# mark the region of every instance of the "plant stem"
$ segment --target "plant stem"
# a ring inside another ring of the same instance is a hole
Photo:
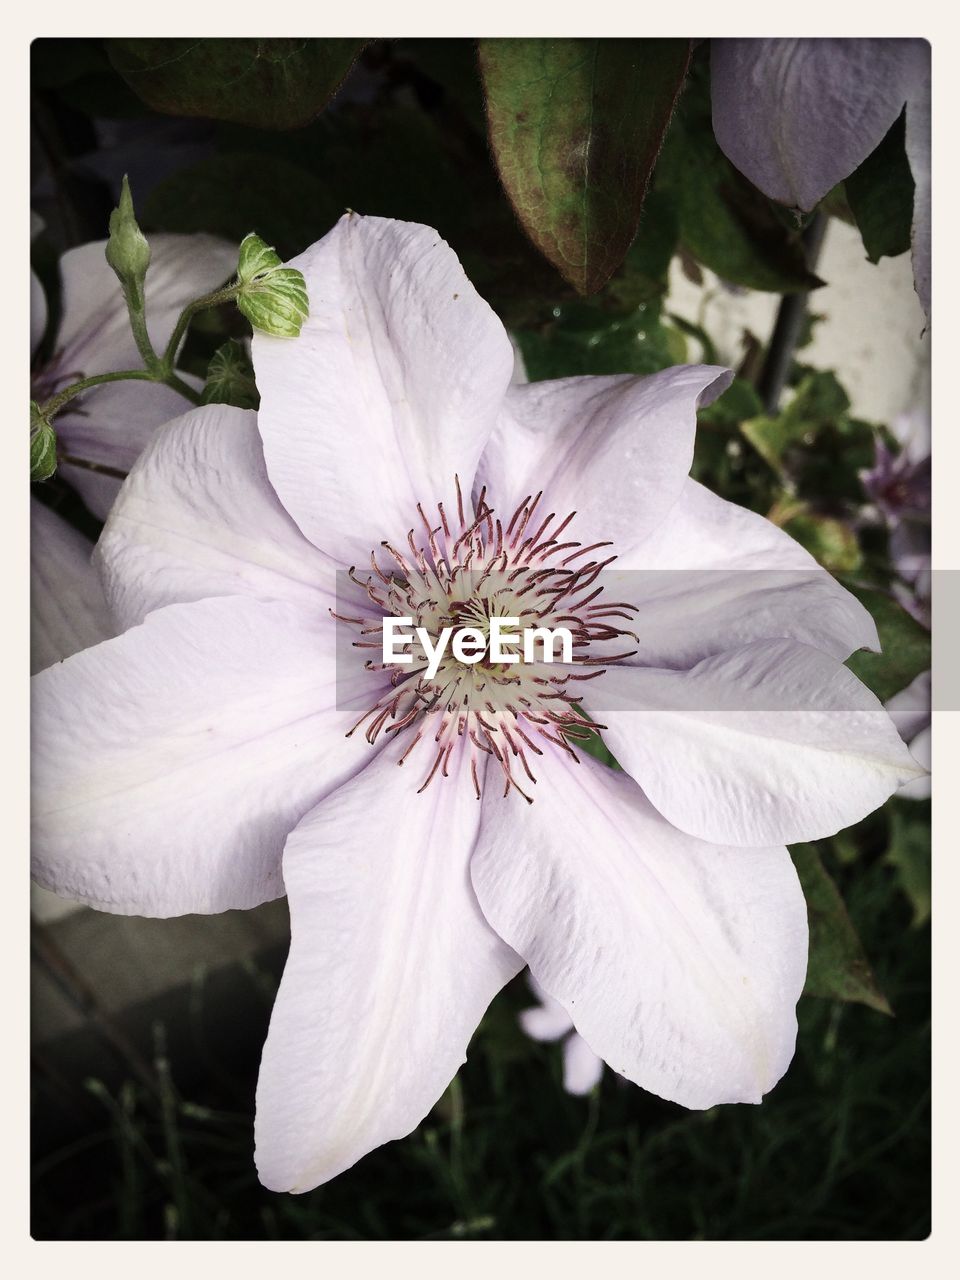
[[[175,373],[171,370],[167,375],[159,379],[166,385],[177,392],[193,404],[199,406],[202,402],[201,395],[192,388]]]
[[[156,381],[155,375],[147,369],[140,370],[127,370],[97,375],[79,380],[52,397],[41,406],[41,412],[49,421],[71,400],[77,395],[92,387],[111,382],[130,379]]]
[[[757,383],[757,389],[763,401],[766,414],[774,414],[778,411],[780,399],[790,371],[797,342],[802,330],[808,299],[808,292],[784,295],[779,307],[774,329]],[[827,214],[817,212],[803,234],[807,267],[811,270],[815,267],[828,221]]]
[[[157,369],[127,370],[95,375],[72,384],[40,406],[42,412],[49,422],[74,397],[95,386],[122,380],[137,380],[158,382],[170,387],[194,405],[198,405],[202,403],[200,394],[171,369],[168,369],[158,361]]]
[[[126,286],[123,290],[134,340],[146,370],[156,373],[160,372],[162,362],[158,358],[154,350],[147,330],[144,303],[142,297],[138,299],[132,297]]]
[[[202,310],[208,309],[234,299],[239,291],[239,284],[235,282],[230,285],[215,291],[190,303],[184,309],[179,318],[165,350],[162,362],[165,367],[172,370],[178,347],[193,317]]]
[[[136,345],[145,367],[139,370],[126,370],[101,374],[79,380],[52,397],[40,407],[47,421],[51,421],[60,410],[76,396],[95,386],[122,380],[140,380],[158,382],[170,387],[194,405],[201,404],[201,396],[175,372],[174,363],[178,348],[191,321],[198,312],[231,300],[236,297],[239,290],[239,282],[234,283],[195,300],[186,306],[180,316],[162,357],[158,357],[149,338],[142,301],[132,297],[124,290],[130,324]]]

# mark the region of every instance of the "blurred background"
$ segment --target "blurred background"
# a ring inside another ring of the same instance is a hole
[[[33,889],[33,1233],[36,1238],[341,1238],[918,1239],[929,1232],[929,798],[900,794],[854,829],[794,851],[811,918],[811,965],[795,1062],[763,1105],[688,1112],[627,1084],[609,1070],[587,1095],[565,1092],[562,1044],[530,1039],[518,1016],[537,1002],[522,974],[493,1002],[457,1079],[413,1136],[375,1152],[332,1183],[300,1197],[277,1196],[258,1186],[253,1165],[253,1102],[258,1062],[289,936],[286,906],[162,921],[104,915]],[[702,417],[693,474],[717,493],[775,519],[863,598],[877,619],[886,653],[852,658],[851,666],[887,702],[929,669],[929,590],[896,551],[906,532],[929,548],[929,526],[914,492],[925,447],[929,512],[929,352],[905,246],[868,247],[862,190],[852,203],[842,186],[803,220],[767,202],[719,155],[709,127],[707,50],[698,47],[655,169],[637,235],[621,268],[590,296],[580,296],[527,240],[501,187],[488,144],[475,42],[464,40],[339,41],[341,69],[310,121],[225,119],[137,79],[146,41],[38,40],[32,45],[33,261],[57,329],[60,254],[104,235],[126,172],[144,231],[211,232],[235,243],[254,230],[288,258],[321,237],[345,209],[424,222],[439,229],[511,331],[530,379],[589,373],[648,372],[689,360],[730,364],[738,379]],[[245,337],[245,321],[233,310],[205,313],[190,334],[181,364],[200,377],[224,340]],[[57,476],[34,493],[93,540],[100,524]],[[913,705],[904,736],[925,732]]]

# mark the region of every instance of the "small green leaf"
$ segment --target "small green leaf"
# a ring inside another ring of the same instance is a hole
[[[205,384],[202,393],[203,404],[221,403],[247,409],[258,409],[260,399],[253,368],[242,343],[236,339],[230,339],[215,352],[209,363]]]
[[[824,866],[815,844],[797,844],[790,849],[806,901],[810,936],[808,968],[804,994],[863,1004],[881,1013],[893,1014],[889,1004],[877,983],[836,885]]]
[[[874,151],[844,183],[848,203],[856,220],[869,260],[875,264],[882,256],[896,256],[910,249],[915,185],[905,150],[905,116],[903,112]]]
[[[144,282],[151,256],[149,245],[136,220],[128,179],[124,174],[118,207],[112,211],[109,221],[109,237],[105,250],[106,260],[119,279],[126,293],[142,311]]]
[[[42,481],[51,477],[57,469],[57,444],[55,432],[51,424],[43,415],[36,401],[31,401],[30,411],[31,415],[30,428],[30,465],[32,481]]]
[[[804,503],[798,510],[781,523],[781,527],[815,557],[823,567],[832,573],[854,572],[861,566],[862,556],[856,535],[850,527],[841,521],[809,510]]]
[[[735,377],[729,387],[711,404],[698,412],[698,420],[707,424],[733,427],[762,413],[762,403],[754,386],[743,378]]]
[[[112,65],[141,99],[156,111],[177,116],[200,116],[268,129],[292,129],[305,125],[319,114],[347,74],[365,42],[359,39],[289,39],[181,38],[111,39],[107,47]]]
[[[486,39],[480,41],[480,63],[486,95],[490,142],[504,187],[527,235],[569,283],[584,295],[596,292],[622,263],[636,233],[649,180],[687,68],[690,41],[679,39]]]
[[[931,665],[931,633],[918,622],[892,597],[880,591],[864,588],[853,582],[841,579],[845,585],[871,613],[876,623],[882,648],[881,654],[859,651],[851,656],[846,664],[883,703],[909,685],[916,676],[929,669]]]
[[[931,912],[931,854],[930,803],[900,798],[892,803],[892,827],[889,847],[884,861],[895,869],[902,890],[913,908],[912,926],[917,929],[929,919]]]
[[[237,299],[237,306],[256,330],[277,337],[297,337],[308,314],[308,301],[305,280],[300,270],[283,266],[280,256],[258,236],[251,232],[241,243],[237,274],[240,287]]]
[[[776,416],[761,415],[742,423],[741,430],[743,435],[782,479],[787,473],[786,463],[788,451],[794,446],[809,446],[815,444],[819,430],[826,424],[843,418],[849,407],[849,399],[833,373],[826,371],[814,371],[805,376],[788,405]]]

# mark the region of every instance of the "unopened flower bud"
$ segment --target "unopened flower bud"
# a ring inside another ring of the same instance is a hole
[[[110,214],[109,227],[110,234],[105,253],[109,264],[130,296],[142,303],[144,279],[150,262],[150,247],[137,222],[127,176],[123,176],[119,206]]]
[[[56,437],[53,427],[43,414],[37,402],[31,401],[30,411],[31,415],[30,426],[30,458],[31,480],[40,481],[48,479],[56,471],[57,463]]]
[[[299,335],[302,325],[308,314],[308,300],[304,276],[299,270],[283,266],[280,257],[258,236],[251,233],[242,240],[237,273],[240,286],[236,304],[256,330],[277,337],[295,337]]]

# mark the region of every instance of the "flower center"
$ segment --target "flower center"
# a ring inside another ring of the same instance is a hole
[[[403,765],[417,748],[425,757],[422,793],[436,777],[462,772],[469,776],[478,799],[486,764],[498,766],[506,795],[514,788],[530,802],[525,786],[537,782],[530,762],[552,749],[578,758],[572,742],[584,743],[602,728],[583,711],[580,684],[603,674],[604,667],[629,657],[632,652],[596,652],[611,641],[635,636],[617,623],[632,620],[635,605],[603,601],[602,572],[617,556],[597,557],[609,541],[584,545],[568,536],[575,511],[558,521],[556,513],[541,514],[542,493],[524,498],[505,527],[482,491],[468,512],[456,477],[457,515],[437,504],[438,524],[433,523],[418,503],[419,532],[411,527],[404,551],[386,542],[371,553],[371,572],[365,576],[352,567],[348,573],[375,609],[367,616],[332,615],[360,631],[354,647],[378,652],[363,665],[370,671],[389,671],[392,689],[375,703],[348,732],[348,737],[365,725],[365,736],[372,746],[383,733],[407,739],[397,764]],[[405,666],[383,663],[383,617],[409,618],[423,636],[410,642]],[[532,636],[532,642],[512,648],[516,661],[497,660],[495,647],[486,643],[500,627],[493,619],[515,619],[510,629]],[[475,628],[473,661],[459,655],[449,636],[464,628]],[[570,634],[569,662],[555,663],[549,634],[563,629]]]

